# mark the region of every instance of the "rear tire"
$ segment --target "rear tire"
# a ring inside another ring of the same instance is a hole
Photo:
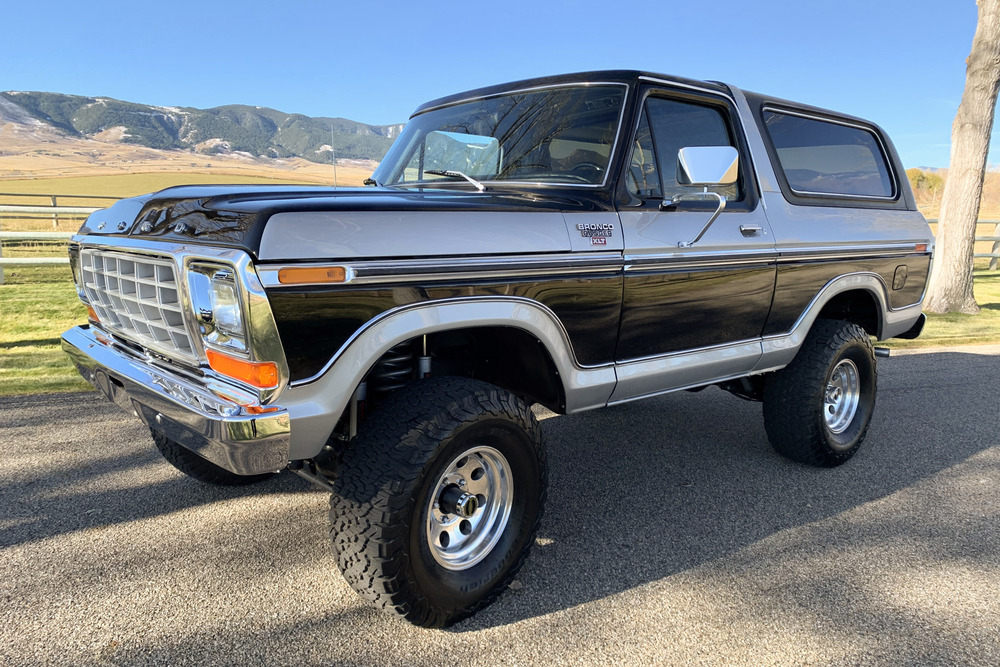
[[[211,462],[160,433],[156,431],[151,431],[154,443],[159,451],[168,462],[181,472],[203,483],[222,486],[242,486],[257,483],[274,477],[275,473],[271,473],[255,475],[238,475]]]
[[[769,378],[765,386],[763,411],[765,427],[772,446],[781,454],[795,461],[820,466],[831,467],[843,464],[855,454],[865,438],[875,406],[877,386],[877,366],[871,339],[860,326],[845,321],[818,320],[810,331],[797,355],[789,365]]]
[[[423,627],[444,627],[461,620],[493,602],[509,584],[526,559],[540,521],[546,492],[547,470],[540,430],[528,405],[509,392],[483,382],[459,377],[442,377],[418,381],[393,393],[377,410],[346,452],[330,503],[331,539],[344,578],[362,597],[382,609]]]

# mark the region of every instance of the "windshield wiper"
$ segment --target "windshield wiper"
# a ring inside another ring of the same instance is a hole
[[[451,177],[454,178],[463,178],[476,187],[479,192],[483,192],[487,189],[484,184],[462,172],[454,170],[427,170],[425,169],[423,173],[427,174]]]

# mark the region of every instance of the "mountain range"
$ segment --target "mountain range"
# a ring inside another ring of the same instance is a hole
[[[342,118],[316,117],[288,113],[261,106],[229,105],[206,109],[152,106],[102,97],[92,97],[42,92],[0,91],[0,115],[9,120],[29,120],[34,125],[49,126],[60,134],[72,137],[139,145],[159,150],[184,149],[207,155],[235,153],[267,158],[299,157],[315,163],[331,163],[335,154],[336,159],[381,160],[404,124],[370,125]]]

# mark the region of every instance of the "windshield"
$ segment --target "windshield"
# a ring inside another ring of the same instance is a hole
[[[426,185],[442,181],[462,183],[471,179],[480,182],[537,182],[599,186],[604,183],[620,121],[626,90],[625,85],[610,85],[566,86],[503,95],[467,102],[430,111],[412,118],[375,172],[374,178],[381,185]]]

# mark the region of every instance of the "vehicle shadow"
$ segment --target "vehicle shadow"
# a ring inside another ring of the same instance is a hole
[[[168,464],[155,448],[148,430],[136,419],[94,392],[82,393],[0,397],[0,521],[11,527],[0,530],[0,549],[69,533],[159,516],[210,503],[263,494],[312,492],[317,488],[289,472],[254,485],[229,487],[204,484],[187,477]]]

